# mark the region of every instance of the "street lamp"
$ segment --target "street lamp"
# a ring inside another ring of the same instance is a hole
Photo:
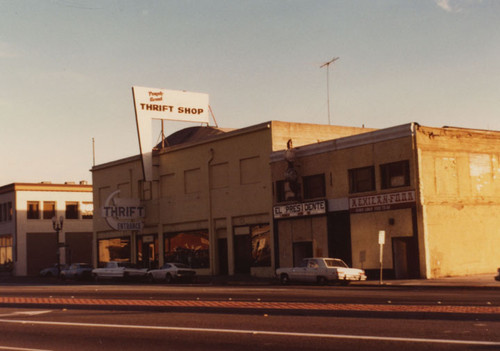
[[[59,232],[62,230],[63,226],[63,216],[60,216],[58,220],[56,216],[52,216],[52,222],[53,228],[56,232],[56,241],[57,249],[56,253],[57,257],[57,265],[58,275],[60,272],[60,253],[59,236]]]

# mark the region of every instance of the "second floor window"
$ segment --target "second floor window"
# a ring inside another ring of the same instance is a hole
[[[66,219],[78,219],[79,217],[78,218],[79,213],[78,202],[66,202],[66,211],[65,215]]]
[[[408,160],[396,162],[380,165],[381,179],[381,188],[386,189],[406,186],[410,186],[409,163]]]
[[[355,193],[371,191],[375,190],[375,170],[374,166],[365,167],[361,168],[351,169],[348,171],[349,179],[349,193]]]
[[[316,174],[318,175],[307,176],[303,177],[303,195],[304,199],[308,199],[325,197],[326,195],[325,182],[325,178],[324,174]]]
[[[28,201],[27,206],[27,219],[40,219],[40,213],[39,202],[35,201]]]
[[[56,217],[56,211],[55,202],[51,201],[44,201],[43,204],[43,219],[52,219],[55,215]]]

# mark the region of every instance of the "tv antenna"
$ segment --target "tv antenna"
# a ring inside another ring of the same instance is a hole
[[[339,57],[336,57],[331,60],[327,62],[320,66],[320,68],[322,68],[326,66],[327,68],[326,73],[327,71],[327,97],[328,115],[328,123],[330,126],[330,98],[329,79],[329,65],[333,63],[339,59]]]

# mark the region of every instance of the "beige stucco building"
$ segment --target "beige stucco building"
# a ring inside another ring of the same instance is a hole
[[[378,275],[382,260],[384,276],[402,278],[430,278],[492,272],[496,271],[500,254],[500,221],[500,132],[453,128],[430,128],[412,123],[394,127],[274,152],[271,156],[272,177],[276,189],[273,208],[276,261],[276,266],[288,266],[307,256],[336,256],[355,266],[364,268],[373,278]],[[381,260],[379,239],[381,230],[384,241]]]
[[[94,222],[94,248],[95,266],[111,260],[122,260],[135,262],[147,267],[156,267],[167,261],[181,261],[197,269],[199,274],[250,274],[258,276],[272,276],[275,268],[274,241],[274,223],[272,214],[274,187],[271,175],[270,158],[272,152],[286,148],[291,138],[295,147],[370,131],[371,129],[305,124],[273,121],[237,130],[226,130],[210,127],[195,127],[182,130],[168,137],[166,146],[153,151],[153,181],[144,181],[141,159],[140,155],[92,167],[95,211]]]
[[[92,186],[82,182],[78,184],[70,183],[60,184],[44,183],[13,183],[0,187],[0,270],[13,269],[12,274],[18,276],[37,275],[41,269],[57,264],[64,264],[74,262],[92,262],[92,218],[93,214],[92,193]],[[58,231],[54,230],[52,222],[53,217],[63,220],[62,228]]]

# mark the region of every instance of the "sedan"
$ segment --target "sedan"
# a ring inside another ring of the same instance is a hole
[[[69,279],[78,279],[76,280],[90,279],[92,270],[93,269],[91,265],[87,263],[73,263],[75,264],[71,264],[68,268],[64,269],[60,272],[60,277],[62,280]]]
[[[336,258],[330,258],[317,257],[313,258],[305,258],[297,267],[283,268],[278,268],[276,271],[276,277],[280,280],[282,284],[287,284],[291,281],[304,282],[311,282],[323,285],[329,282],[338,282],[345,285],[349,284],[350,281],[355,281],[366,280],[367,277],[364,270],[355,268],[350,268],[343,260]]]
[[[180,263],[166,263],[158,269],[153,269],[148,271],[147,277],[150,282],[164,281],[168,284],[172,283],[176,281],[188,281],[192,283],[196,281],[196,272],[188,266],[184,264]]]

